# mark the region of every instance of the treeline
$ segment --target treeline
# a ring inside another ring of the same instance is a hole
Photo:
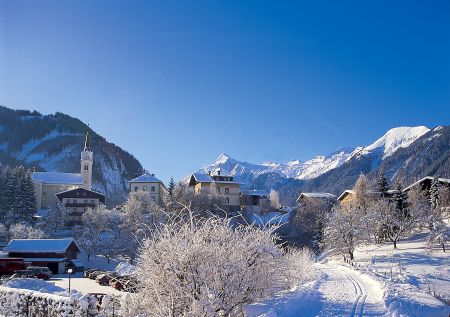
[[[32,180],[31,171],[26,169],[22,166],[18,166],[14,168],[6,167],[0,167],[0,223],[10,226],[10,225],[21,222],[30,223],[34,214],[36,211],[36,198]]]

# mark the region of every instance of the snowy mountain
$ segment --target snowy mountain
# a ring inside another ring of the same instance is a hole
[[[365,147],[347,148],[341,148],[334,152],[326,156],[320,155],[310,160],[303,162],[299,160],[293,160],[286,163],[266,162],[259,164],[254,164],[237,160],[228,155],[223,153],[211,164],[198,171],[206,174],[208,171],[215,172],[219,170],[224,174],[233,175],[238,180],[246,184],[243,186],[254,187],[255,179],[268,174],[272,175],[277,174],[283,178],[287,178],[306,181],[315,179],[321,175],[339,167],[351,160],[366,156],[371,158],[374,162],[374,168],[383,160],[391,156],[400,148],[406,148],[423,135],[431,130],[423,125],[416,127],[400,127],[391,129],[384,135],[371,144]],[[275,177],[278,182],[279,178]]]
[[[53,115],[41,115],[40,113],[20,110],[12,110],[5,107],[0,107],[0,164],[13,166],[21,164],[38,171],[80,172],[80,153],[84,144],[84,135],[88,129],[91,137],[91,144],[94,154],[93,177],[93,188],[106,194],[108,206],[125,201],[128,185],[127,181],[137,175],[128,172],[137,173],[142,172],[142,167],[138,160],[130,154],[114,144],[107,142],[104,138],[97,134],[81,121],[61,113],[57,113]]]

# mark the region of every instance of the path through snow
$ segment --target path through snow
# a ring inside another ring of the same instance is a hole
[[[319,316],[348,316],[352,317],[373,316],[384,316],[387,312],[383,300],[383,292],[379,283],[373,280],[369,276],[364,276],[352,270],[342,266],[335,266],[324,264],[317,264],[318,268],[325,274],[323,280],[318,289],[323,298],[323,304]]]

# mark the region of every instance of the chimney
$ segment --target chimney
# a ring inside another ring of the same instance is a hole
[[[218,170],[217,173],[218,176],[220,176],[220,170]]]
[[[150,175],[154,177],[156,175],[153,173]]]
[[[208,171],[208,175],[211,175],[211,171]]]

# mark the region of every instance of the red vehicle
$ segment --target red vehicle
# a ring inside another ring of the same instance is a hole
[[[10,275],[14,274],[15,271],[20,270],[24,270],[26,267],[23,258],[0,258],[0,275]]]

